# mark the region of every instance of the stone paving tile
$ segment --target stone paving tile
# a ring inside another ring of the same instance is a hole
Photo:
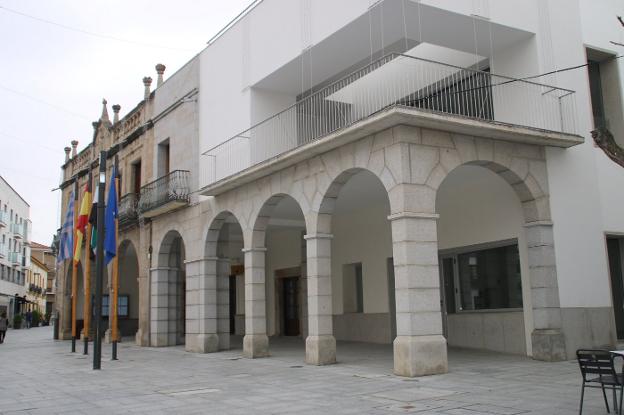
[[[157,348],[139,348],[129,341],[120,344],[118,361],[110,361],[110,345],[104,345],[102,371],[91,371],[92,356],[69,353],[70,343],[51,340],[51,331],[48,327],[8,332],[7,343],[0,345],[0,414],[88,414],[92,415],[118,413],[183,414],[432,414],[461,415],[558,415],[578,413],[580,375],[574,362],[544,363],[518,356],[463,350],[450,350],[450,374],[411,379],[397,377],[392,374],[392,346],[338,342],[338,364],[324,367],[303,365],[304,344],[301,339],[270,339],[271,358],[253,360],[241,359],[240,339],[233,339],[234,350],[211,354],[193,354],[185,352],[183,347]],[[584,410],[585,415],[606,414],[600,391],[588,390]]]

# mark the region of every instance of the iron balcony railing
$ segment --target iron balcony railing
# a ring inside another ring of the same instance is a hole
[[[205,151],[202,169],[202,184],[208,185],[252,166],[350,126],[382,110],[395,106],[404,107],[486,121],[564,133],[576,133],[574,91],[524,80],[495,75],[487,71],[479,71],[400,54],[390,54],[298,101],[288,108],[240,133],[217,146]]]
[[[185,170],[176,170],[152,182],[147,184],[141,188],[138,204],[138,210],[139,214],[143,214],[148,211],[155,209],[171,202],[179,202],[188,203],[190,200],[190,193],[189,180],[190,172]]]
[[[118,209],[119,226],[124,227],[128,226],[134,223],[138,220],[138,202],[139,198],[136,193],[128,193],[120,198]]]

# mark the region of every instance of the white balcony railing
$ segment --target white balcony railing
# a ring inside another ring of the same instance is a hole
[[[390,54],[327,86],[278,113],[203,153],[202,179],[203,185],[211,184],[252,166],[350,126],[380,111],[393,106],[405,107],[479,120],[486,122],[519,126],[546,131],[576,134],[574,91],[520,79],[516,79],[399,54]]]

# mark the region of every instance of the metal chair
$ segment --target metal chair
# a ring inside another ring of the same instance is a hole
[[[618,374],[615,369],[615,359],[620,357],[606,350],[592,349],[579,349],[576,353],[583,380],[581,395],[579,415],[582,414],[585,387],[592,388],[601,388],[607,412],[610,413],[609,405],[606,394],[606,389],[611,389],[613,394],[613,404],[615,413],[622,415],[622,399],[624,388],[624,379],[621,373]],[[618,388],[620,393],[619,406],[617,400],[617,394]]]

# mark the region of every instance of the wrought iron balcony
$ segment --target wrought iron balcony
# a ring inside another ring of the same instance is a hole
[[[152,182],[147,184],[141,188],[140,197],[138,203],[138,209],[139,215],[147,218],[157,216],[162,214],[179,208],[188,204],[190,200],[190,195],[189,180],[190,172],[185,170],[176,170]]]
[[[128,193],[120,198],[119,205],[118,215],[119,219],[119,227],[123,229],[123,228],[127,228],[132,226],[138,222],[138,202],[139,198],[136,193]]]
[[[576,134],[574,91],[524,80],[495,75],[489,72],[470,69],[400,54],[390,54],[311,94],[291,106],[203,153],[202,186],[210,185],[251,167],[349,127],[387,109],[396,107],[418,111],[423,114],[440,114],[492,124],[524,127],[535,131],[568,134]]]

